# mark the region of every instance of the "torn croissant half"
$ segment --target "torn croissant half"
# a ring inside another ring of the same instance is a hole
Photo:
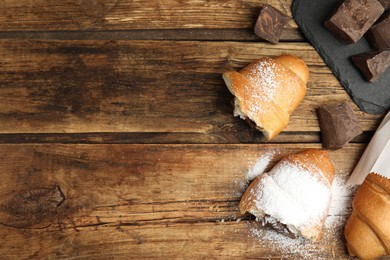
[[[251,63],[240,71],[228,71],[223,74],[223,78],[229,90],[235,97],[235,106],[234,115],[239,116],[243,119],[248,119],[256,124],[256,128],[263,132],[269,141],[279,134],[287,125],[291,114],[303,99],[306,93],[306,86],[309,76],[308,68],[303,60],[291,55],[282,55],[275,58],[263,57]]]
[[[331,198],[331,186],[333,181],[334,169],[326,151],[314,149],[309,149],[302,152],[285,157],[272,168],[268,173],[264,173],[253,180],[243,195],[240,202],[239,207],[242,214],[248,212],[256,216],[256,219],[262,221],[264,225],[269,224],[279,231],[284,231],[287,235],[300,236],[315,241],[321,240],[322,235],[323,225],[328,214]]]

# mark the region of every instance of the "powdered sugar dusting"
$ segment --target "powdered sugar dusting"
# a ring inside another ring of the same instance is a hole
[[[254,178],[263,174],[270,162],[274,154],[274,152],[270,151],[260,156],[253,167],[249,169],[245,178],[248,182],[253,180]]]
[[[351,204],[352,195],[355,191],[356,190],[356,186],[351,185],[347,183],[347,179],[348,175],[345,177],[341,175],[337,175],[334,179],[331,190],[332,194],[332,200],[330,209],[329,214],[332,215],[338,215],[342,214],[344,215],[349,212],[347,212],[348,208]]]
[[[350,173],[340,173],[335,175],[331,189],[331,203],[328,217],[325,221],[323,243],[329,244],[333,250],[340,247],[344,243],[343,236],[343,230],[346,221],[351,211],[351,203],[356,187],[353,187],[347,184],[347,179]],[[293,239],[268,227],[262,227],[259,222],[249,221],[247,223],[251,236],[255,239],[253,243],[259,243],[259,245],[266,244],[272,251],[276,251],[282,254],[281,258],[306,259],[329,259],[329,253],[318,251],[318,244],[309,240],[301,238]]]
[[[324,214],[330,202],[330,192],[328,187],[303,169],[290,162],[281,160],[268,174],[263,176],[262,180],[258,188],[253,190],[253,194],[256,198],[256,207],[263,210],[265,214],[270,215],[280,222],[289,226],[294,226],[300,228],[307,226],[320,225],[323,219]]]
[[[274,150],[270,150],[263,154],[259,156],[257,160],[254,163],[245,174],[244,178],[240,181],[236,181],[236,183],[239,182],[239,189],[236,193],[236,196],[241,196],[250,182],[256,177],[259,176],[264,173],[264,172],[271,162],[274,156],[278,151],[275,148]]]
[[[323,154],[313,157],[308,158],[308,157],[307,153],[305,156],[307,159],[308,160],[313,162],[310,164],[305,164],[305,168],[309,170],[311,172],[315,173],[320,177],[322,181],[328,185],[330,188],[331,184],[326,176],[325,176],[323,171],[319,168],[318,169],[318,165],[320,165],[324,162],[322,162],[326,156]]]
[[[331,206],[329,211],[329,215],[325,223],[325,236],[338,241],[342,241],[342,231],[347,219],[351,212],[351,207],[353,196],[355,192],[357,187],[351,185],[347,183],[349,173],[341,175],[336,175],[334,179],[331,191],[332,195]]]
[[[279,84],[276,79],[276,75],[279,73],[279,69],[272,60],[268,59],[264,59],[257,63],[256,66],[251,66],[249,70],[247,70],[247,78],[251,84],[245,85],[243,89],[243,93],[247,100],[246,101],[249,105],[242,104],[242,108],[248,117],[253,120],[256,121],[259,113],[261,113],[270,107],[272,99],[274,100]]]
[[[272,107],[279,102],[281,91],[285,95],[286,90],[290,99],[283,102],[295,103],[295,99],[300,90],[299,86],[298,77],[294,78],[294,77],[289,78],[289,82],[286,82],[285,74],[291,74],[291,71],[282,65],[276,63],[272,58],[263,58],[243,69],[241,73],[245,75],[247,81],[244,85],[242,80],[240,82],[240,86],[236,86],[234,80],[231,86],[234,92],[236,105],[239,105],[243,113],[235,111],[235,115],[245,119],[246,115],[252,120],[256,122],[259,115],[268,111],[272,111]],[[288,111],[283,111],[287,114]]]
[[[271,100],[275,94],[278,84],[276,74],[280,73],[280,69],[273,61],[268,59],[264,59],[256,64],[256,66],[253,66],[247,71],[248,75],[248,80],[255,86],[257,91],[253,94],[255,98],[261,98],[267,100]],[[251,89],[246,89],[246,91],[251,91]]]
[[[308,240],[300,238],[293,239],[283,235],[270,228],[263,228],[252,222],[247,224],[250,230],[252,237],[257,239],[260,244],[266,244],[272,251],[276,251],[282,253],[282,260],[286,257],[293,259],[314,259],[318,260],[327,259],[324,254],[318,251],[318,246],[312,243]]]

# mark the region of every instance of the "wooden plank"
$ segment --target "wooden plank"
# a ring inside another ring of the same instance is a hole
[[[267,55],[271,56],[283,53],[290,53],[302,57],[308,64],[311,74],[307,96],[292,116],[286,132],[302,132],[319,131],[315,108],[328,102],[345,100],[352,103],[349,97],[312,47],[304,43],[271,45],[260,43],[214,42],[121,41],[41,41],[1,40],[0,45],[1,65],[3,69],[0,73],[0,133],[95,133],[99,132],[154,133],[192,133],[210,136],[209,142],[251,142],[258,133],[246,125],[243,121],[232,116],[231,95],[224,84],[221,75],[225,70],[241,68],[256,58]],[[369,115],[362,112],[353,104],[356,113],[364,131],[374,131],[382,116]]]
[[[57,134],[41,134],[0,134],[0,144],[7,144],[40,143],[62,143],[101,144],[174,144],[225,143],[230,143],[229,139],[222,139],[217,137],[217,136],[193,133],[93,133]],[[316,132],[283,132],[271,143],[320,143],[321,141],[320,133]],[[240,137],[240,139],[238,139],[247,143],[258,143],[265,142],[264,137],[259,131],[255,131],[249,136]],[[373,132],[365,132],[363,133],[349,142],[351,143],[367,143],[372,139]]]
[[[293,0],[282,1],[278,0],[246,1],[237,1],[233,0],[223,1],[214,0],[182,1],[171,0],[159,1],[125,0],[92,0],[80,1],[76,0],[62,1],[52,0],[44,1],[23,0],[19,1],[3,1],[0,5],[0,31],[42,31],[65,30],[116,30],[139,29],[169,29],[192,28],[252,28],[255,22],[262,4],[267,3],[272,5],[286,13],[291,15],[290,7]],[[287,27],[296,29],[296,24],[291,20]]]
[[[0,31],[0,39],[47,39],[56,40],[174,40],[197,41],[237,41],[244,42],[246,41],[261,42],[265,41],[255,35],[252,28],[248,29],[147,29],[120,30],[98,31]],[[280,42],[288,41],[290,42],[305,41],[303,35],[295,28],[284,28],[280,37]]]
[[[2,257],[10,259],[16,258],[20,259],[43,258],[70,259],[149,259],[187,259],[191,258],[200,259],[230,259],[234,258],[249,259],[348,259],[344,246],[337,242],[342,241],[342,237],[332,241],[330,240],[309,244],[283,246],[271,240],[257,238],[252,234],[255,224],[243,220],[239,223],[233,222],[168,224],[164,225],[137,226],[120,224],[116,226],[104,225],[88,227],[77,227],[77,229],[67,229],[60,232],[44,232],[37,230],[11,231],[0,226],[2,241]]]
[[[268,169],[283,156],[308,148],[319,148],[318,144],[296,146],[292,145],[104,145],[26,145],[0,145],[0,241],[0,254],[6,259],[49,258],[53,257],[106,258],[131,256],[135,258],[160,257],[168,258],[191,257],[207,254],[217,257],[235,256],[239,257],[274,258],[284,256],[299,257],[302,252],[295,251],[287,252],[277,245],[274,236],[260,238],[253,235],[255,228],[257,233],[267,231],[257,227],[252,218],[240,215],[237,204],[245,187],[245,174],[261,154],[275,152]],[[346,255],[339,229],[329,227],[323,242],[317,243],[307,243],[300,245],[303,249],[320,252],[320,256],[329,257],[335,254],[337,260]],[[341,150],[329,152],[336,169],[336,176],[347,177],[364,149],[365,145],[349,145]],[[345,218],[347,213],[343,215],[331,215],[330,218]]]

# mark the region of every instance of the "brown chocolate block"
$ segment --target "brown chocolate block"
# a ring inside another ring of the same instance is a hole
[[[289,17],[277,9],[269,5],[265,4],[261,10],[254,29],[255,34],[261,38],[270,42],[276,45],[279,41],[280,36],[285,25],[289,19]]]
[[[351,107],[348,103],[344,102],[337,103],[333,103],[322,106],[317,109],[317,113],[321,130],[322,139],[323,143],[323,147],[329,149],[337,149],[341,148],[345,145],[351,140],[355,137],[362,133],[362,129]]]
[[[355,65],[361,72],[367,81],[372,82],[376,81],[381,75],[385,73],[385,72],[390,65],[390,51],[377,51],[373,52],[365,53],[353,56],[351,58]]]
[[[378,0],[385,9],[385,10],[389,10],[390,8],[390,0]]]
[[[330,18],[324,24],[327,29],[337,38],[341,41],[345,43],[354,43],[358,41],[367,31],[375,22],[381,15],[384,11],[383,6],[376,0],[345,0],[334,10]]]
[[[383,17],[381,17],[380,21],[371,27],[369,31],[367,32],[366,37],[370,43],[375,49],[380,50],[390,50],[390,11],[387,11]]]

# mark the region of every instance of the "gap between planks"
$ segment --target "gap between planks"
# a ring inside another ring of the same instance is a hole
[[[186,132],[180,133],[171,133],[153,132],[147,133],[143,132],[135,133],[125,133],[121,132],[115,133],[106,133],[103,132],[99,133],[26,133],[4,134],[0,134],[0,144],[35,144],[39,143],[52,144],[56,144],[60,143],[67,144],[241,144],[288,144],[292,143],[296,144],[317,143],[321,142],[320,132],[283,132],[277,136],[274,140],[267,141],[261,132],[256,132],[252,137],[240,140],[238,139],[219,138],[215,137],[216,133],[213,135]],[[368,143],[373,135],[373,131],[367,131],[350,141],[350,143]]]
[[[266,42],[255,35],[252,29],[138,29],[136,30],[118,30],[96,31],[0,31],[0,39],[18,39],[65,40],[164,40],[187,41],[227,41],[250,42]],[[296,29],[284,29],[279,42],[301,42],[306,41],[303,35]]]

